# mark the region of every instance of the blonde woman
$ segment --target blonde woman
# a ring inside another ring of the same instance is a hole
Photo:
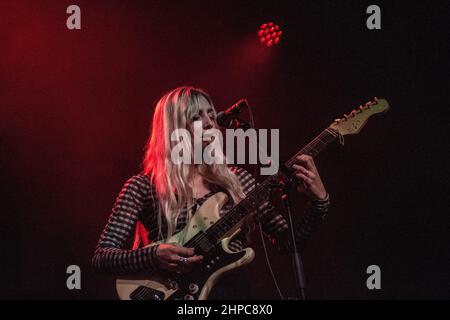
[[[195,253],[193,249],[167,243],[146,247],[150,243],[166,239],[183,228],[195,212],[210,196],[219,191],[227,192],[230,200],[221,210],[220,215],[224,214],[249,193],[254,186],[254,177],[245,170],[223,164],[175,164],[171,159],[171,151],[176,142],[171,141],[171,133],[176,129],[186,129],[193,133],[194,124],[200,124],[204,130],[218,127],[215,119],[216,111],[208,94],[203,90],[191,87],[179,87],[164,95],[156,105],[150,135],[144,155],[142,172],[127,180],[116,200],[110,217],[99,240],[93,259],[93,266],[99,270],[120,273],[132,273],[140,271],[163,270],[180,273],[188,272],[202,261],[202,256]],[[301,191],[308,195],[309,201],[302,219],[297,219],[295,229],[297,247],[302,248],[310,233],[324,218],[328,210],[330,201],[313,160],[310,156],[300,156],[294,172],[300,181]],[[291,249],[286,220],[267,202],[258,218],[264,232],[277,246],[287,250]],[[213,292],[209,298],[238,298],[235,291],[225,290],[217,295]],[[230,244],[230,248],[237,251],[243,248],[245,240],[238,237]],[[134,244],[132,248],[127,248],[126,243],[135,234]],[[222,281],[215,286],[220,289]]]

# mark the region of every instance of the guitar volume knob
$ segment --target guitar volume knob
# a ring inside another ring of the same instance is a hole
[[[179,288],[179,286],[177,282],[173,280],[172,280],[168,282],[168,287],[169,289],[178,290]]]
[[[191,283],[189,286],[189,292],[192,294],[196,294],[199,290],[199,288],[197,284],[195,284]]]

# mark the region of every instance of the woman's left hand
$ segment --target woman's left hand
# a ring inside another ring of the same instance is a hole
[[[312,157],[308,155],[302,155],[297,158],[297,164],[294,164],[293,167],[295,176],[300,180],[297,188],[299,192],[305,192],[307,195],[316,199],[325,199],[327,195],[327,192],[323,184],[319,174]]]

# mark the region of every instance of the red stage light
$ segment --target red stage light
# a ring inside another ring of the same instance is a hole
[[[260,43],[261,43],[269,47],[270,47],[279,43],[282,33],[279,26],[272,22],[266,22],[268,23],[263,23],[260,27],[257,33]]]

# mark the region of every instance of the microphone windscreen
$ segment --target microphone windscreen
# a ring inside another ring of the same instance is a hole
[[[222,111],[221,111],[217,113],[217,115],[216,120],[218,124],[222,127],[230,127],[231,125],[232,119],[229,115]]]

